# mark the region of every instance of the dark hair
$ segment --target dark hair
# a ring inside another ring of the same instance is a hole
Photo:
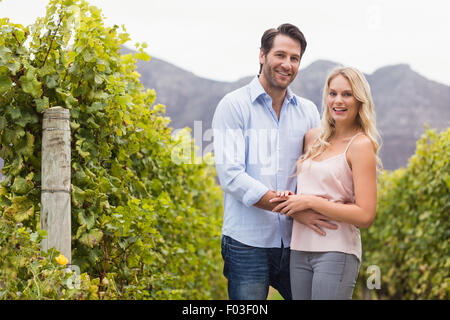
[[[280,34],[288,36],[293,39],[299,42],[301,49],[300,55],[300,59],[305,51],[307,44],[306,40],[302,32],[295,26],[288,23],[280,25],[277,29],[272,28],[265,31],[261,39],[261,49],[264,55],[266,56],[273,46],[273,42],[275,37]],[[262,64],[260,64],[260,69],[259,73],[261,73],[262,68]]]

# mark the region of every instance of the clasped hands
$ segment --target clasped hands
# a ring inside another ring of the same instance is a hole
[[[275,197],[269,200],[270,203],[279,203],[271,211],[290,216],[295,220],[305,225],[320,235],[326,236],[326,232],[322,229],[325,228],[334,230],[339,229],[337,225],[329,221],[329,218],[315,211],[310,208],[315,196],[311,195],[297,195],[290,191],[277,191]]]
[[[275,197],[268,201],[271,203],[275,203],[279,202],[279,204],[273,208],[272,212],[279,212],[280,214],[284,214],[288,216],[292,216],[293,214],[311,208],[310,204],[311,196],[307,195],[299,195],[295,194],[291,191],[277,191]]]

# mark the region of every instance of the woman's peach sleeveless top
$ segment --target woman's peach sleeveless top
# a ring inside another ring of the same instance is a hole
[[[321,161],[315,161],[308,159],[301,164],[301,169],[297,179],[297,194],[307,194],[323,197],[333,202],[348,203],[354,203],[354,190],[352,172],[346,160],[346,153],[354,138],[363,133],[359,133],[352,137],[343,153]],[[323,252],[328,251],[335,251],[353,254],[361,261],[361,239],[359,229],[353,225],[344,222],[330,221],[338,225],[338,229],[334,230],[325,228],[326,236],[321,236],[308,227],[294,220],[293,225],[292,239],[290,246],[291,250]]]

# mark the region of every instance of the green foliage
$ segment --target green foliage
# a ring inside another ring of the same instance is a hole
[[[379,179],[377,216],[372,226],[368,229],[362,231],[363,251],[363,264],[361,268],[359,283],[360,288],[366,285],[367,276],[364,272],[369,265],[379,265],[381,273],[381,290],[372,290],[372,297],[380,299],[450,299],[450,224],[449,220],[450,208],[450,128],[438,134],[432,130],[428,130],[417,143],[416,153],[410,158],[407,168],[385,173]]]
[[[0,20],[0,157],[5,160],[4,177],[0,187],[0,213],[4,220],[14,224],[20,222],[30,233],[39,232],[41,170],[42,118],[45,109],[59,105],[71,110],[72,172],[72,263],[79,266],[83,274],[89,275],[89,288],[96,287],[99,298],[150,299],[186,299],[224,298],[224,287],[220,259],[221,192],[214,179],[215,169],[202,160],[196,165],[174,162],[170,152],[186,139],[172,137],[168,118],[164,117],[164,106],[154,105],[155,91],[144,90],[136,70],[136,59],[150,59],[144,51],[146,44],[137,44],[137,54],[120,55],[119,48],[130,39],[124,28],[104,26],[100,10],[82,0],[51,0],[47,8],[47,15],[28,27],[12,23],[6,18]],[[30,260],[39,256],[38,249],[36,245],[26,258]],[[36,298],[55,298],[54,294],[47,296],[41,292]],[[89,291],[80,298],[92,298],[93,293]],[[42,273],[50,262],[35,270]],[[189,136],[188,143],[194,146]]]
[[[91,282],[89,277],[86,273],[80,275],[79,280],[75,285],[74,276],[74,272],[70,272],[64,267],[57,264],[54,257],[59,253],[55,250],[41,256],[39,250],[39,243],[47,233],[43,230],[33,232],[19,223],[15,224],[4,217],[0,217],[0,259],[1,263],[0,274],[0,299],[97,299],[98,286],[95,280]]]

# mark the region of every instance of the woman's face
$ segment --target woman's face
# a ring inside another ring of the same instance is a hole
[[[328,94],[327,99],[327,107],[330,115],[333,120],[337,123],[351,125],[355,124],[359,109],[361,103],[354,97],[351,85],[349,81],[343,76],[339,74],[330,81]]]

